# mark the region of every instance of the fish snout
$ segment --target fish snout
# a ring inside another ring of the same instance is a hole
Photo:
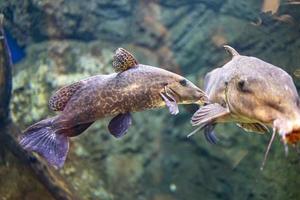
[[[191,104],[192,103],[202,105],[207,104],[209,102],[208,97],[205,92],[198,88],[194,88],[194,89],[188,92],[188,94],[190,97]]]
[[[169,88],[173,92],[176,97],[176,101],[178,98],[178,103],[183,104],[189,104],[193,103],[198,104],[202,104],[207,101],[208,101],[208,98],[204,91],[203,91],[199,88],[190,82],[187,82],[189,83],[185,86],[175,85],[170,85]]]
[[[201,98],[195,103],[200,105],[202,105],[200,106],[206,105],[211,103],[206,95],[205,96],[201,96]]]

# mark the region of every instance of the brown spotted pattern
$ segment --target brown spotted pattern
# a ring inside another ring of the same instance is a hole
[[[81,124],[92,122],[108,116],[114,116],[120,113],[143,111],[143,110],[157,108],[164,106],[165,104],[159,93],[164,92],[165,85],[170,87],[179,84],[179,81],[183,79],[183,77],[168,71],[154,67],[142,65],[138,65],[137,67],[131,68],[121,73],[116,73],[108,75],[100,75],[91,77],[83,81],[84,82],[71,96],[66,96],[70,99],[66,104],[64,109],[57,119],[57,125],[66,128],[72,127]],[[182,87],[182,90],[192,89],[188,93],[188,95],[193,97],[192,101],[197,103],[202,96],[201,90],[191,83],[191,87]],[[175,96],[178,103],[183,103],[186,99],[181,97]],[[179,89],[176,90],[180,93]]]
[[[57,91],[50,97],[49,104],[49,108],[54,111],[62,111],[67,103],[71,97],[83,84],[82,82],[77,82],[62,88]]]
[[[133,55],[124,49],[122,48],[118,48],[115,53],[112,64],[116,72],[121,72],[126,70],[137,65],[138,65],[138,63],[136,59],[135,59]]]

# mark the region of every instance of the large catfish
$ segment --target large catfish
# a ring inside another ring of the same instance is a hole
[[[215,69],[207,74],[205,78],[205,91],[208,97],[210,103],[200,108],[193,116],[191,121],[193,126],[200,126],[195,130],[204,129],[204,133],[208,141],[212,143],[216,143],[216,137],[214,134],[214,126],[218,123],[233,122],[243,129],[248,132],[264,133],[268,132],[268,126],[274,130],[265,156],[266,157],[276,132],[281,136],[284,143],[294,143],[299,140],[300,122],[300,103],[297,91],[291,76],[286,72],[280,68],[254,57],[242,56],[236,50],[226,44],[225,49],[232,55],[232,59],[222,67]],[[194,130],[190,135],[196,132]]]

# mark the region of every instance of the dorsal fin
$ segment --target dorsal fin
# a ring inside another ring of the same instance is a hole
[[[138,65],[138,63],[136,59],[135,59],[133,55],[126,50],[122,48],[118,48],[115,53],[112,64],[116,72],[121,72],[126,70],[137,65]]]
[[[225,45],[223,46],[228,53],[233,57],[241,55],[234,49],[234,48],[228,45]]]
[[[49,108],[54,111],[63,111],[67,103],[75,92],[80,88],[82,87],[83,83],[79,81],[72,84],[64,87],[55,92],[50,98],[49,101]]]

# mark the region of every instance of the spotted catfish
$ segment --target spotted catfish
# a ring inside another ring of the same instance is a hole
[[[202,104],[207,101],[207,98],[202,90],[197,87],[185,78],[169,71],[160,68],[139,64],[132,54],[124,49],[119,48],[114,56],[113,63],[116,73],[105,75],[101,75],[93,76],[64,87],[59,90],[50,98],[49,105],[50,109],[57,111],[61,111],[58,115],[51,118],[40,121],[26,129],[20,139],[20,145],[30,151],[34,151],[41,155],[52,165],[58,168],[63,166],[65,161],[69,146],[69,137],[73,137],[78,135],[85,131],[89,126],[99,119],[107,117],[113,117],[109,123],[108,128],[111,134],[118,138],[124,136],[132,123],[131,112],[143,111],[149,109],[161,108],[167,106],[171,114],[175,114],[179,113],[178,104],[192,104],[190,103]]]

